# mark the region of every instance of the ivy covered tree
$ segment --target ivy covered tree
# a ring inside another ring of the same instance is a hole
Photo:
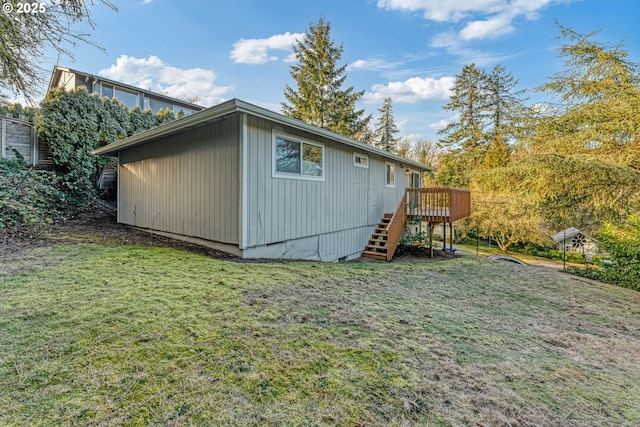
[[[167,108],[166,109],[162,109],[158,111],[155,116],[155,125],[159,125],[171,122],[175,120],[176,118],[173,111]]]
[[[55,171],[63,177],[63,181],[68,188],[74,190],[83,185],[88,185],[99,167],[103,167],[109,163],[109,159],[91,154],[92,150],[159,125],[176,120],[172,110],[161,110],[155,116],[150,109],[143,111],[136,107],[130,111],[116,99],[100,98],[95,94],[89,94],[85,88],[79,88],[69,92],[60,89],[49,92],[38,111],[36,123],[39,140],[50,146]]]
[[[399,131],[395,123],[393,113],[393,103],[392,98],[388,97],[384,101],[382,107],[378,109],[380,116],[374,131],[374,145],[377,147],[389,152],[393,152],[397,151],[399,138],[396,136]]]
[[[156,125],[156,118],[150,109],[142,110],[137,106],[128,111],[128,119],[129,127],[127,131],[127,136],[133,135],[149,129]]]
[[[312,23],[303,39],[297,41],[293,48],[298,63],[290,67],[290,73],[297,85],[296,89],[286,85],[284,95],[287,102],[282,103],[282,110],[286,115],[349,137],[362,139],[368,135],[368,126],[371,116],[364,116],[364,109],[357,109],[356,105],[365,91],[355,92],[353,87],[344,89],[346,65],[338,66],[343,50],[342,46],[336,46],[330,36],[330,24],[321,18],[316,24]]]
[[[76,189],[78,185],[89,184],[91,176],[95,171],[101,159],[91,154],[92,150],[97,149],[100,145],[101,132],[99,116],[102,110],[102,102],[97,95],[88,93],[83,87],[70,92],[59,90],[51,91],[41,104],[36,121],[38,139],[48,144],[51,149],[55,171],[62,176],[65,184],[71,189]]]
[[[115,98],[109,99],[105,97],[102,100],[102,107],[98,112],[100,135],[98,141],[100,146],[125,138],[128,134],[128,130],[130,126],[129,119],[129,114],[126,107]]]

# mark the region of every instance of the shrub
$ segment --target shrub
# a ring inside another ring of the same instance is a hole
[[[22,158],[9,160],[0,160],[0,229],[16,230],[31,237],[37,237],[61,214],[60,207],[66,205],[68,197],[59,189],[60,179],[50,171],[34,170],[27,167]]]
[[[585,263],[585,257],[581,254],[573,252],[565,252],[558,250],[549,250],[549,255],[552,259],[561,260],[565,260],[569,262],[580,263]]]
[[[625,222],[621,223],[606,223],[603,227],[598,236],[602,247],[611,255],[611,262],[602,272],[599,280],[640,291],[640,211],[627,217]]]

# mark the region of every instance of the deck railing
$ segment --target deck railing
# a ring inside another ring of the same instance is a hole
[[[421,216],[424,221],[435,223],[446,222],[453,222],[459,219],[469,216],[471,212],[471,202],[470,191],[456,188],[433,188],[407,188],[405,196],[408,215],[413,216]]]
[[[407,214],[407,194],[405,193],[396,211],[393,215],[387,227],[387,261],[391,260],[395,252],[397,246],[406,226]]]

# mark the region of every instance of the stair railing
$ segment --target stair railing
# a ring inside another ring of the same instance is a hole
[[[397,246],[406,226],[407,216],[407,196],[405,192],[399,206],[393,215],[386,228],[387,234],[387,251],[386,260],[390,261],[394,254]]]

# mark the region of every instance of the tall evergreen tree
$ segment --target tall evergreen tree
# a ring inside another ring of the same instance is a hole
[[[297,41],[293,48],[298,64],[290,66],[290,73],[297,85],[297,90],[286,85],[284,94],[287,102],[281,104],[283,112],[286,115],[349,137],[362,139],[368,134],[367,129],[371,116],[364,116],[364,109],[356,110],[356,104],[365,91],[355,92],[353,87],[344,89],[346,65],[338,66],[343,50],[342,46],[336,47],[330,36],[330,24],[321,18],[317,23],[311,23],[309,28],[303,39]]]
[[[399,131],[395,123],[393,115],[392,98],[388,97],[384,100],[382,107],[377,110],[381,113],[374,131],[374,143],[377,147],[390,152],[396,151],[399,139],[395,136]]]
[[[483,70],[477,68],[474,63],[463,67],[461,73],[456,76],[452,95],[449,103],[443,106],[443,109],[457,113],[457,120],[450,123],[443,129],[437,132],[444,137],[439,140],[439,146],[448,148],[448,152],[443,157],[442,166],[438,173],[438,180],[442,185],[467,186],[469,172],[479,167],[483,160],[488,142],[487,137],[487,119],[489,115],[488,76]]]
[[[448,124],[448,125],[437,133],[445,136],[439,141],[442,146],[447,146],[454,150],[470,153],[487,144],[486,135],[486,121],[489,111],[489,98],[487,94],[488,76],[483,70],[477,68],[474,64],[464,66],[460,74],[456,76],[453,89],[454,93],[451,97],[449,102],[443,106],[444,110],[457,113],[459,119]]]
[[[490,128],[489,132],[491,141],[501,140],[507,143],[511,142],[519,136],[522,118],[525,114],[526,109],[523,96],[525,90],[515,90],[518,82],[511,73],[506,71],[505,67],[498,64],[493,69],[487,76],[487,86],[486,86],[488,101],[487,110],[488,108]]]

